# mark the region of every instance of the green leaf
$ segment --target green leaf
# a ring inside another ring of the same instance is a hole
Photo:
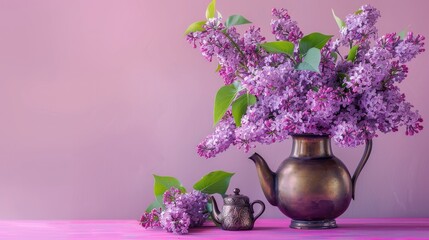
[[[212,202],[211,198],[209,198],[207,204],[206,203],[206,208],[208,212],[212,212],[213,210]]]
[[[218,65],[215,71],[215,72],[219,72],[222,66],[219,64]]]
[[[206,19],[214,18],[216,13],[216,0],[212,0],[207,7],[206,12]]]
[[[222,195],[225,195],[226,191],[228,188],[230,181],[231,177],[235,174],[231,173],[222,171],[214,171],[202,177],[198,182],[194,184],[193,188],[207,194],[213,194],[218,193]]]
[[[245,94],[241,95],[237,100],[232,103],[232,115],[233,115],[236,126],[241,126],[241,120],[242,116],[246,113],[247,109],[247,107],[252,105],[256,103],[256,98],[254,95],[245,93],[247,94]]]
[[[360,14],[364,11],[360,9],[358,10],[353,14],[358,15]]]
[[[320,49],[324,47],[325,45],[333,35],[326,35],[316,32],[304,36],[300,41],[299,44],[299,50],[301,55],[305,55],[309,49],[314,48]]]
[[[214,123],[215,125],[222,119],[226,112],[238,93],[239,89],[235,84],[229,84],[231,85],[226,85],[220,88],[217,93],[215,98],[214,111]]]
[[[336,52],[332,52],[330,53],[331,57],[335,58],[334,59],[334,62],[336,62],[338,57],[338,54]]]
[[[185,33],[185,35],[193,32],[204,31],[205,29],[204,30],[204,26],[206,22],[204,19],[204,21],[200,21],[192,23],[186,30]]]
[[[404,40],[407,32],[406,30],[402,30],[402,31],[398,33],[398,37],[399,36],[401,40]]]
[[[346,25],[344,21],[340,18],[336,16],[334,11],[332,8],[332,13],[335,20],[337,24],[340,29],[344,28]]]
[[[240,15],[230,15],[226,21],[226,24],[225,24],[227,28],[233,26],[237,25],[241,25],[251,23],[249,20],[244,17]]]
[[[173,177],[167,176],[163,176],[153,175],[155,180],[154,187],[154,193],[156,198],[159,203],[162,203],[162,198],[165,191],[170,189],[172,186],[181,190],[181,192],[186,192],[186,190],[182,185],[179,180]]]
[[[277,41],[273,42],[267,42],[259,45],[268,52],[271,53],[282,53],[286,54],[290,56],[293,56],[294,50],[294,45],[292,42],[286,41]]]
[[[303,60],[297,67],[298,70],[307,70],[317,72],[319,73],[319,66],[321,58],[321,56],[320,49],[316,48],[312,48],[310,49],[309,49]]]
[[[347,55],[347,60],[353,62],[354,62],[354,61],[356,57],[359,46],[360,45],[356,45],[354,46],[350,49],[348,56]]]
[[[150,212],[152,209],[157,208],[164,208],[164,205],[157,200],[155,200],[146,208],[145,212]]]

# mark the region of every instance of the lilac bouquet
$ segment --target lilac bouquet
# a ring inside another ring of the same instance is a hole
[[[216,125],[214,132],[198,145],[198,154],[207,158],[213,157],[234,145],[247,151],[257,143],[269,144],[287,139],[289,135],[302,134],[329,135],[338,145],[352,147],[359,145],[377,136],[378,131],[385,133],[398,131],[398,127],[405,126],[406,135],[413,135],[423,129],[421,116],[405,98],[398,86],[407,76],[408,69],[405,64],[424,51],[424,37],[411,32],[398,34],[390,33],[379,37],[375,24],[380,16],[380,11],[369,5],[364,5],[356,12],[348,15],[344,21],[332,13],[340,29],[340,37],[334,40],[332,35],[325,35],[317,32],[304,35],[285,9],[272,9],[271,29],[276,41],[266,42],[258,27],[252,26],[241,35],[235,26],[251,22],[239,14],[231,16],[225,22],[215,8],[214,0],[209,5],[206,12],[206,20],[194,23],[186,30],[187,38],[194,48],[198,47],[207,61],[212,61],[215,56],[218,61],[218,72],[225,84],[216,94],[214,113],[214,121]]]

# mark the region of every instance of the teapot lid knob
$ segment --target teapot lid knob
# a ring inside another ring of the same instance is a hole
[[[240,189],[238,188],[234,188],[233,192],[235,195],[239,195],[240,193]]]

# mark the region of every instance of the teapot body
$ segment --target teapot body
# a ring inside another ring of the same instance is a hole
[[[224,205],[222,209],[222,221],[221,225],[222,229],[227,230],[249,230],[253,229],[254,223],[253,211],[251,210],[250,205],[242,206],[238,206]]]
[[[278,207],[281,212],[287,216],[295,220],[314,221],[322,221],[328,219],[335,219],[346,211],[352,199],[352,184],[351,177],[346,167],[339,159],[332,155],[332,156],[320,158],[303,158],[289,157],[281,164],[276,173],[277,189],[277,196]]]
[[[240,191],[237,187],[234,191],[234,195],[229,195],[224,198],[224,204],[222,208],[222,212],[219,211],[216,201],[212,196],[211,200],[213,204],[212,218],[216,223],[220,224],[223,230],[249,230],[253,229],[254,224],[256,220],[265,210],[265,206],[263,202],[259,200],[250,203],[248,197],[243,195],[238,194]],[[261,210],[254,216],[254,207],[255,203],[261,205]]]
[[[253,154],[250,158],[255,164],[262,189],[267,200],[273,205],[278,207],[281,212],[292,219],[290,228],[307,229],[312,229],[335,228],[336,224],[335,219],[346,211],[354,195],[356,180],[368,159],[372,148],[372,140],[367,140],[364,154],[352,178],[344,163],[333,155],[329,136],[325,135],[318,135],[304,134],[302,135],[294,135],[291,154],[287,159],[283,161],[276,172],[272,172],[263,158],[257,153]]]

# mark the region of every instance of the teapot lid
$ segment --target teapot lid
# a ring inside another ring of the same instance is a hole
[[[229,205],[249,205],[249,199],[247,196],[243,195],[240,194],[240,189],[238,188],[234,188],[233,193],[235,194],[231,194],[225,197],[224,200],[224,204]]]

